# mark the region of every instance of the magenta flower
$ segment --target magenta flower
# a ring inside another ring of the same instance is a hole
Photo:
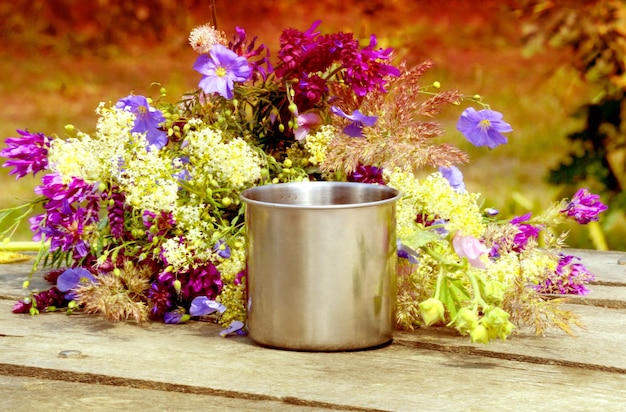
[[[351,115],[346,114],[343,110],[335,106],[331,106],[331,112],[335,114],[345,118],[352,121],[348,126],[344,127],[343,132],[347,135],[353,137],[363,137],[363,133],[362,130],[364,126],[373,126],[377,120],[377,116],[367,116],[358,110],[354,110]]]
[[[525,249],[528,242],[531,238],[537,239],[542,228],[541,227],[530,225],[532,224],[522,223],[529,220],[532,214],[533,213],[527,213],[527,214],[520,216],[511,219],[510,223],[518,228],[518,233],[514,237],[513,241],[514,245],[513,250],[517,252],[521,251]]]
[[[580,260],[580,258],[569,255],[561,255],[555,272],[551,273],[544,282],[534,287],[539,293],[556,294],[568,294],[587,295],[589,291],[586,285],[590,282],[595,280],[595,276],[589,272],[587,268],[581,263],[575,262],[573,259]]]
[[[501,134],[513,131],[510,125],[502,120],[503,114],[492,110],[486,109],[478,111],[471,107],[464,110],[457,124],[457,128],[475,147],[488,146],[491,150],[501,144],[507,143],[507,138]]]
[[[216,92],[227,99],[233,99],[233,94],[234,82],[243,82],[249,79],[252,74],[252,70],[246,58],[238,55],[236,53],[224,46],[217,44],[212,47],[209,55],[200,55],[192,67],[204,76],[198,84],[203,90],[207,94]]]
[[[457,232],[454,236],[452,241],[454,250],[460,258],[467,258],[468,262],[474,267],[482,269],[486,268],[485,262],[479,259],[490,250],[479,240],[471,236],[464,236]]]
[[[32,306],[38,310],[44,310],[50,306],[61,307],[65,304],[65,294],[56,287],[53,287],[49,289],[35,294],[30,298],[22,299],[15,303],[12,310],[13,313],[29,313]]]
[[[160,124],[164,122],[165,118],[162,112],[150,106],[146,98],[143,96],[130,95],[117,102],[115,106],[119,109],[132,112],[136,117],[131,132],[136,133],[145,133],[149,146],[154,146],[159,150],[167,145],[168,141],[167,133],[160,128]]]
[[[560,211],[568,216],[572,217],[580,224],[587,224],[592,221],[597,221],[600,213],[608,209],[609,208],[599,200],[601,196],[590,193],[587,189],[579,189],[575,194],[570,202],[564,210]]]
[[[21,178],[30,173],[34,175],[38,172],[48,167],[48,149],[50,146],[50,139],[41,133],[33,134],[23,130],[16,130],[23,137],[11,138],[5,140],[7,147],[0,151],[0,156],[10,159],[3,164],[3,167],[14,167],[8,175],[15,174],[17,179]]]
[[[460,192],[465,192],[465,185],[463,180],[463,176],[462,172],[458,168],[454,166],[446,167],[441,166],[438,169],[445,179],[449,182],[451,187]]]
[[[377,40],[375,35],[370,35],[370,44],[362,49],[355,55],[343,60],[343,64],[346,68],[346,82],[355,92],[357,96],[365,96],[371,90],[377,89],[383,92],[386,91],[384,87],[387,82],[387,77],[394,77],[399,76],[400,72],[396,67],[383,63],[391,59],[393,49],[375,49],[377,45]]]
[[[366,166],[359,164],[353,172],[348,176],[347,180],[351,182],[366,183],[372,183],[376,184],[385,185],[383,177],[383,169],[373,166]]]

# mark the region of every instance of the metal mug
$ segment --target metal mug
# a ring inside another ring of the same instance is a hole
[[[396,285],[396,235],[395,204],[400,195],[396,189],[380,185],[346,182],[300,182],[259,186],[244,191],[240,197],[246,203],[247,275],[247,304],[249,337],[259,344],[276,348],[315,351],[333,351],[363,349],[391,342],[395,321]]]

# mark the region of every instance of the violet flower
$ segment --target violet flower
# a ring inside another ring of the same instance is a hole
[[[415,250],[405,245],[399,240],[397,240],[397,255],[398,257],[407,259],[411,264],[417,264],[419,255]]]
[[[590,292],[586,286],[591,281],[595,280],[595,276],[589,272],[587,268],[581,263],[575,262],[573,259],[580,260],[580,258],[569,255],[561,255],[555,271],[541,284],[534,286],[537,291],[541,293],[554,294],[567,294],[586,295]]]
[[[57,279],[57,286],[58,290],[65,293],[65,300],[71,300],[75,299],[75,294],[74,289],[80,285],[96,281],[95,277],[88,270],[81,267],[71,268],[64,271]]]
[[[358,109],[353,111],[351,115],[346,114],[343,110],[335,106],[331,106],[331,112],[352,121],[348,126],[344,127],[343,132],[347,135],[353,137],[363,137],[362,130],[364,126],[373,126],[376,122],[378,116],[367,116],[360,112]]]
[[[199,296],[194,298],[191,304],[189,312],[191,316],[205,316],[213,313],[217,311],[220,313],[225,313],[226,307],[222,304],[213,300],[212,300],[205,296]]]
[[[150,106],[146,97],[142,96],[129,95],[117,102],[115,106],[119,109],[131,112],[136,116],[131,132],[136,133],[145,133],[148,144],[148,150],[150,150],[150,146],[154,146],[158,151],[167,145],[168,141],[167,133],[160,128],[160,124],[164,122],[165,118],[162,112]]]
[[[231,322],[231,323],[227,328],[219,332],[220,337],[225,337],[230,335],[235,334],[241,335],[246,333],[243,331],[244,323],[241,321],[235,320]]]
[[[216,92],[227,99],[233,99],[233,94],[234,82],[243,82],[248,80],[252,74],[252,70],[246,58],[238,55],[236,53],[224,46],[217,44],[212,47],[209,55],[200,55],[192,67],[203,75],[199,85],[203,90],[207,94]]]
[[[450,186],[459,192],[465,192],[465,185],[463,179],[463,175],[461,171],[456,166],[444,167],[442,166],[437,169],[450,184]]]
[[[580,224],[587,224],[592,221],[597,221],[600,213],[608,209],[609,208],[599,200],[601,196],[590,193],[587,189],[579,189],[575,194],[570,202],[564,210],[560,211],[568,216],[572,217]]]
[[[214,245],[213,250],[220,257],[226,259],[230,258],[231,254],[231,252],[230,247],[226,243],[224,239],[221,239]]]
[[[48,167],[48,149],[50,146],[50,139],[41,133],[32,134],[27,131],[21,130],[16,131],[23,137],[7,138],[5,141],[7,147],[0,151],[0,156],[10,159],[3,164],[3,167],[15,167],[8,173],[16,175],[16,179],[21,178],[30,173],[34,175],[38,172]]]
[[[510,125],[502,120],[503,114],[492,110],[486,109],[478,111],[471,107],[464,110],[457,124],[457,128],[475,147],[488,146],[491,150],[501,144],[507,143],[507,138],[501,134],[513,130]]]

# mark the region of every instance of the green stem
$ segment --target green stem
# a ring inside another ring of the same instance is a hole
[[[11,251],[18,252],[35,251],[39,251],[42,247],[41,242],[27,241],[12,241],[0,243],[0,251]]]

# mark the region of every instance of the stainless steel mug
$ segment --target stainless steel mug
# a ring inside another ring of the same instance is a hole
[[[362,183],[340,182],[300,182],[259,186],[244,191],[241,196],[246,205],[247,267],[247,303],[249,336],[256,342],[265,346],[295,350],[328,351],[363,349],[383,344],[391,340],[395,322],[396,282],[396,234],[395,205],[400,196],[397,190],[386,186]]]

